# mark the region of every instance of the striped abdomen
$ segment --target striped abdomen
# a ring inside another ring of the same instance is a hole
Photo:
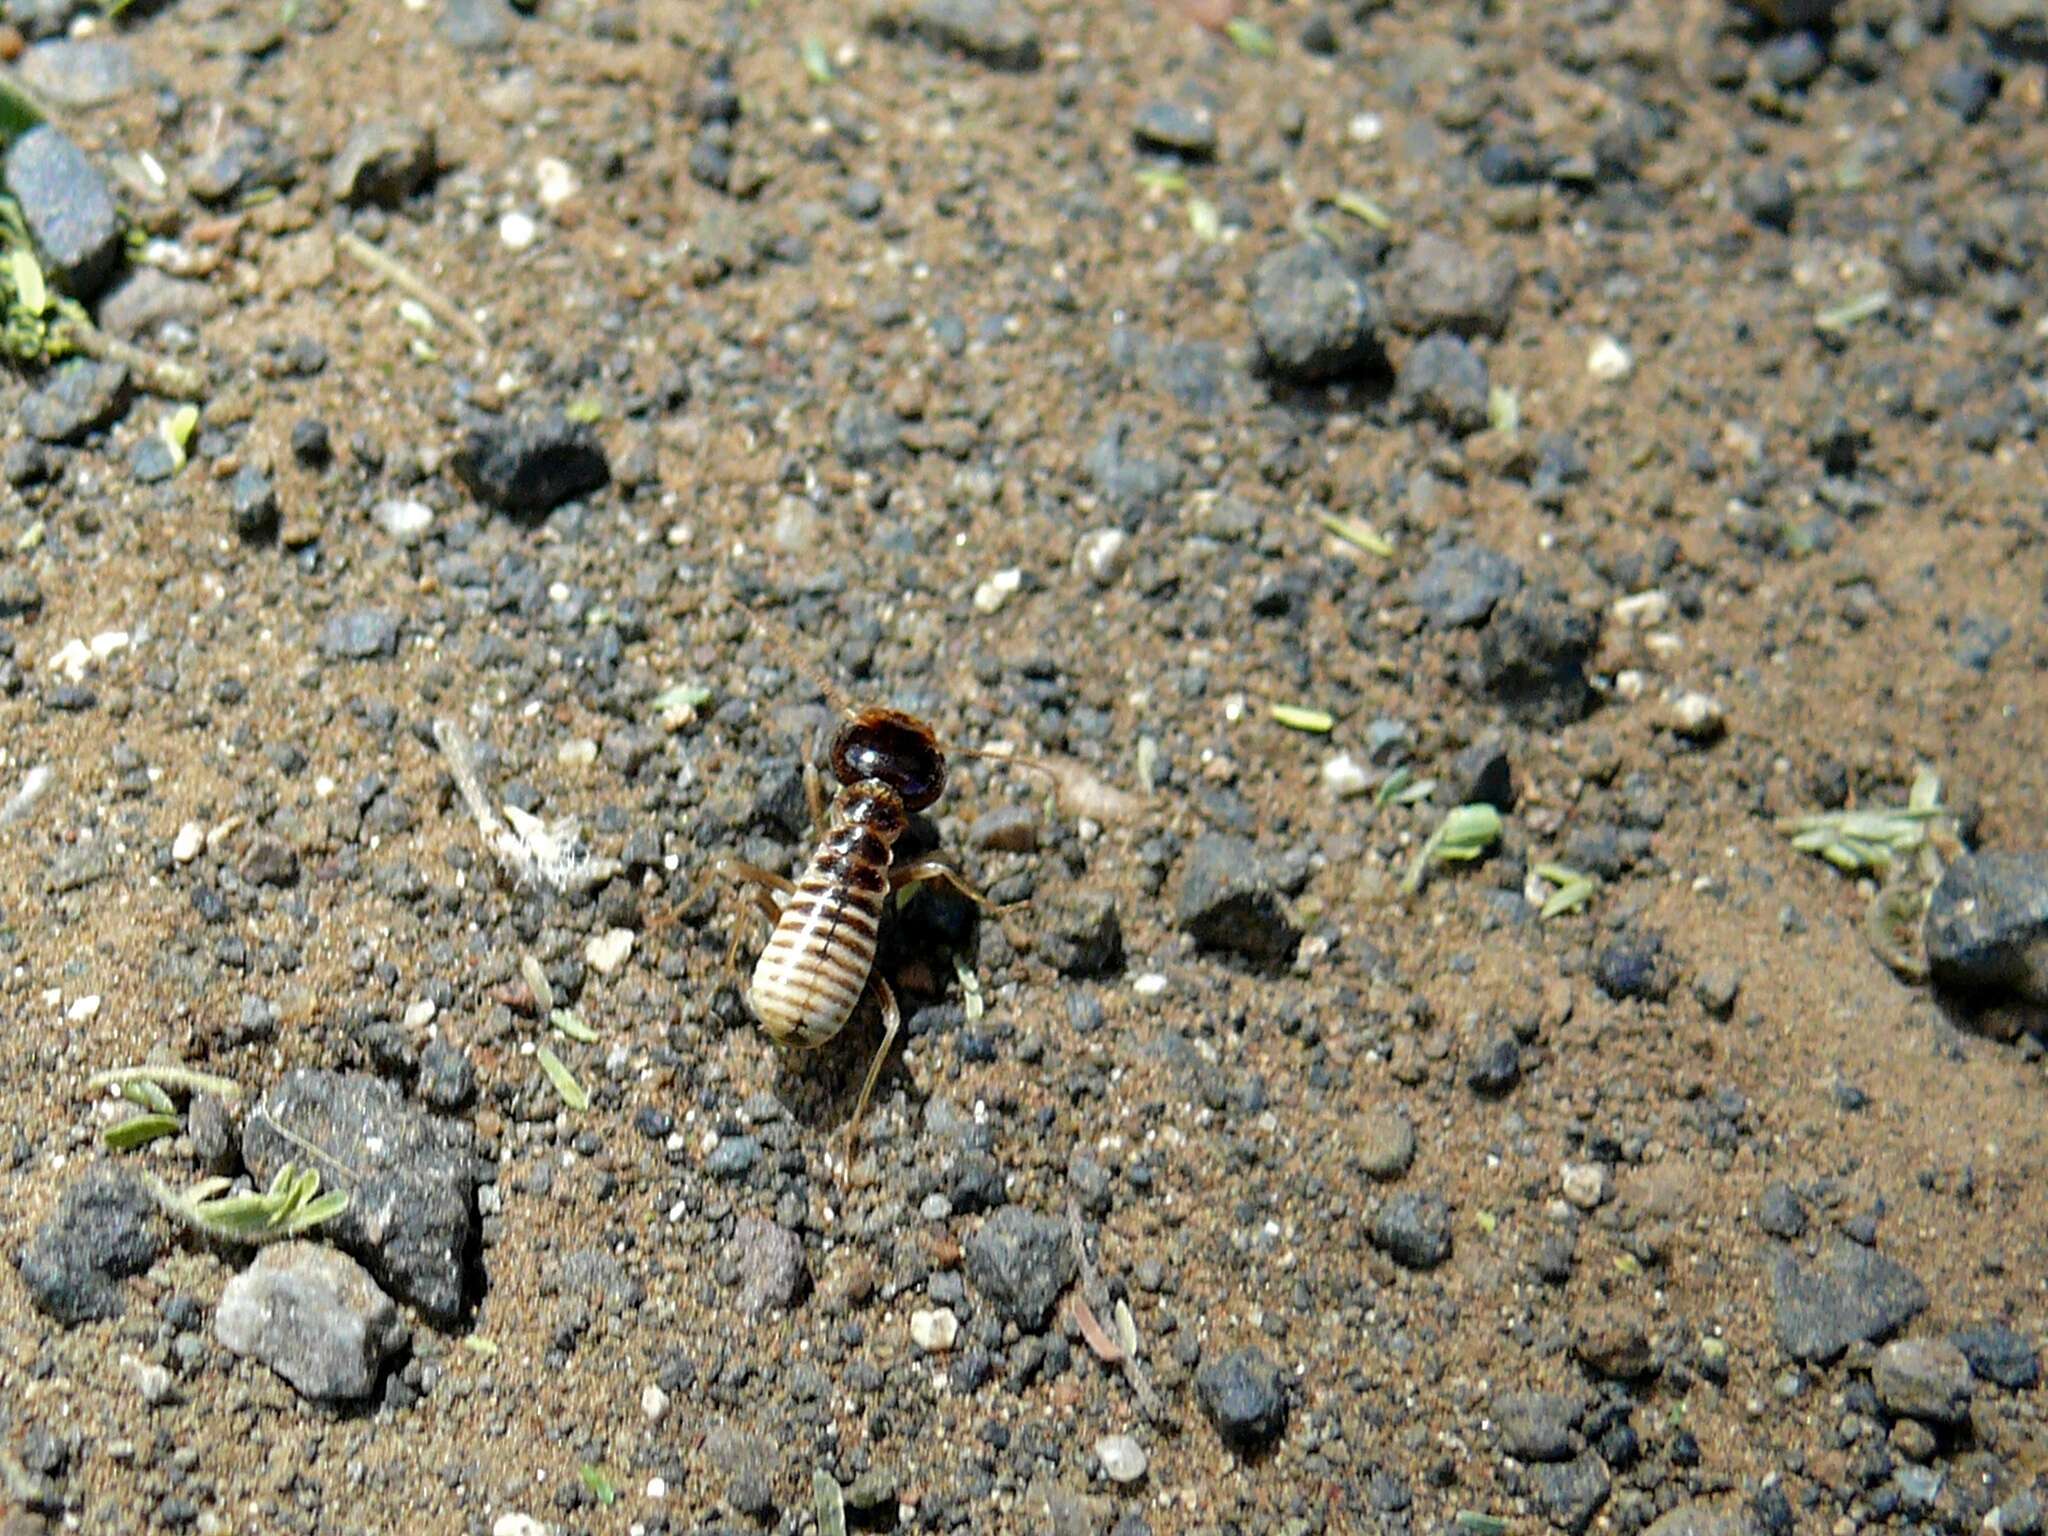
[[[778,1042],[801,1046],[817,1046],[834,1037],[849,1020],[865,988],[873,963],[881,915],[889,890],[890,847],[863,825],[840,825],[825,835],[783,908],[772,935],[753,972],[748,1001],[763,1028]]]

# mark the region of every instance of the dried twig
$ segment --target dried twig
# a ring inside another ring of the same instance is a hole
[[[479,346],[490,347],[490,337],[475,320],[433,285],[409,266],[350,231],[343,231],[336,240],[343,252],[384,281],[414,299],[438,318],[457,329]]]
[[[1075,1315],[1078,1323],[1083,1314],[1096,1323],[1096,1331],[1100,1333],[1100,1323],[1095,1320],[1091,1296],[1104,1296],[1099,1274],[1089,1256],[1078,1204],[1070,1199],[1067,1206],[1071,1235],[1081,1273],[1081,1293]],[[1145,1417],[1154,1424],[1164,1421],[1164,1410],[1138,1359],[1133,1328],[1129,1345],[1120,1342],[1115,1346],[1123,1373]],[[1091,1348],[1108,1360],[1101,1346],[1110,1342],[1106,1337],[1099,1342],[1091,1336],[1086,1323],[1081,1323],[1082,1331]]]

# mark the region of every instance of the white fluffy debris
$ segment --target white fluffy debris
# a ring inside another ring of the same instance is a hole
[[[547,822],[508,804],[500,817],[487,799],[475,764],[473,747],[458,726],[446,718],[434,720],[434,737],[488,848],[517,880],[569,894],[604,883],[622,871],[618,861],[592,855],[580,840],[576,819],[567,817]]]

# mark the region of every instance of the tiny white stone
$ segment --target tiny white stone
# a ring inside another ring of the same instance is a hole
[[[153,1407],[170,1402],[174,1391],[174,1382],[170,1371],[163,1365],[144,1361],[131,1353],[123,1352],[119,1358],[120,1365],[134,1383],[145,1402]]]
[[[651,1422],[658,1422],[667,1414],[670,1404],[669,1394],[657,1383],[651,1382],[644,1387],[640,1397],[640,1405],[643,1415]]]
[[[73,638],[49,658],[47,665],[50,669],[63,672],[69,681],[80,681],[92,663],[93,655],[82,640]]]
[[[973,605],[978,612],[992,615],[1001,609],[1022,587],[1022,572],[1014,567],[996,573],[978,585],[973,596]]]
[[[96,1016],[101,1006],[101,997],[97,994],[88,994],[73,1001],[66,1011],[67,1020],[74,1023],[87,1021]]]
[[[408,1006],[403,1016],[403,1022],[407,1028],[415,1030],[422,1029],[432,1022],[438,1011],[437,1006],[432,999],[423,997],[416,1000]]]
[[[588,766],[596,762],[599,751],[598,742],[588,737],[566,739],[557,749],[557,762],[565,766]]]
[[[548,1527],[532,1516],[519,1512],[509,1512],[497,1518],[492,1528],[492,1536],[547,1536]]]
[[[1148,1460],[1145,1452],[1135,1439],[1127,1435],[1108,1435],[1097,1440],[1094,1447],[1104,1471],[1113,1481],[1125,1484],[1134,1483],[1143,1477],[1147,1470]]]
[[[1670,721],[1677,733],[1693,741],[1710,741],[1719,736],[1726,727],[1725,714],[1719,702],[1709,695],[1695,690],[1685,690],[1670,700]]]
[[[1371,787],[1371,777],[1369,771],[1348,753],[1340,753],[1326,760],[1322,766],[1321,774],[1325,787],[1339,799],[1348,799],[1367,793]]]
[[[1633,360],[1626,348],[1612,336],[1603,336],[1591,348],[1587,361],[1587,370],[1594,379],[1604,382],[1615,382],[1627,377],[1632,370]]]
[[[1593,1210],[1605,1202],[1611,1193],[1611,1177],[1605,1165],[1597,1163],[1567,1163],[1560,1168],[1560,1184],[1565,1197],[1571,1204],[1582,1210]]]
[[[109,630],[93,636],[88,643],[91,653],[96,660],[104,660],[119,651],[127,648],[131,642],[129,632],[118,630]]]
[[[1128,537],[1120,528],[1101,528],[1084,533],[1076,544],[1076,564],[1096,585],[1104,587],[1112,585],[1121,577],[1128,565]]]
[[[543,205],[549,208],[556,207],[576,193],[578,185],[574,172],[564,161],[552,156],[540,160],[535,167],[535,178],[538,196]]]
[[[657,1476],[650,1478],[646,1486],[646,1496],[651,1500],[657,1501],[665,1499],[668,1491],[668,1486],[664,1478]]]
[[[433,510],[423,502],[413,499],[393,498],[380,502],[374,510],[375,521],[389,534],[406,542],[416,541],[433,522]]]
[[[205,845],[205,830],[198,822],[188,821],[181,825],[176,835],[172,848],[172,857],[177,864],[188,864],[198,857]]]
[[[947,1307],[928,1310],[921,1309],[912,1311],[909,1324],[911,1337],[918,1347],[928,1353],[943,1353],[951,1349],[957,1337],[959,1324],[956,1315]]]
[[[1666,621],[1670,611],[1670,598],[1660,589],[1652,589],[1618,599],[1612,606],[1612,614],[1618,622],[1636,628],[1652,628]]]
[[[1360,144],[1371,144],[1377,142],[1384,134],[1384,120],[1380,114],[1372,112],[1360,112],[1351,119],[1347,128],[1348,135],[1353,142]]]
[[[635,936],[632,930],[624,928],[614,928],[588,942],[585,953],[586,960],[599,974],[609,976],[630,956],[634,943]]]
[[[501,243],[509,249],[516,251],[523,250],[531,246],[538,237],[538,223],[528,214],[515,210],[504,214],[499,222],[498,231]]]
[[[1148,972],[1140,975],[1133,981],[1133,989],[1139,996],[1146,997],[1156,996],[1164,992],[1169,984],[1165,974]]]

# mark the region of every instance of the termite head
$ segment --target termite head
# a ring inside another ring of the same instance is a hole
[[[894,791],[903,810],[916,813],[933,805],[944,791],[947,776],[946,759],[930,726],[900,711],[872,707],[856,714],[841,727],[831,745],[831,769],[841,784],[849,787],[874,781]]]

